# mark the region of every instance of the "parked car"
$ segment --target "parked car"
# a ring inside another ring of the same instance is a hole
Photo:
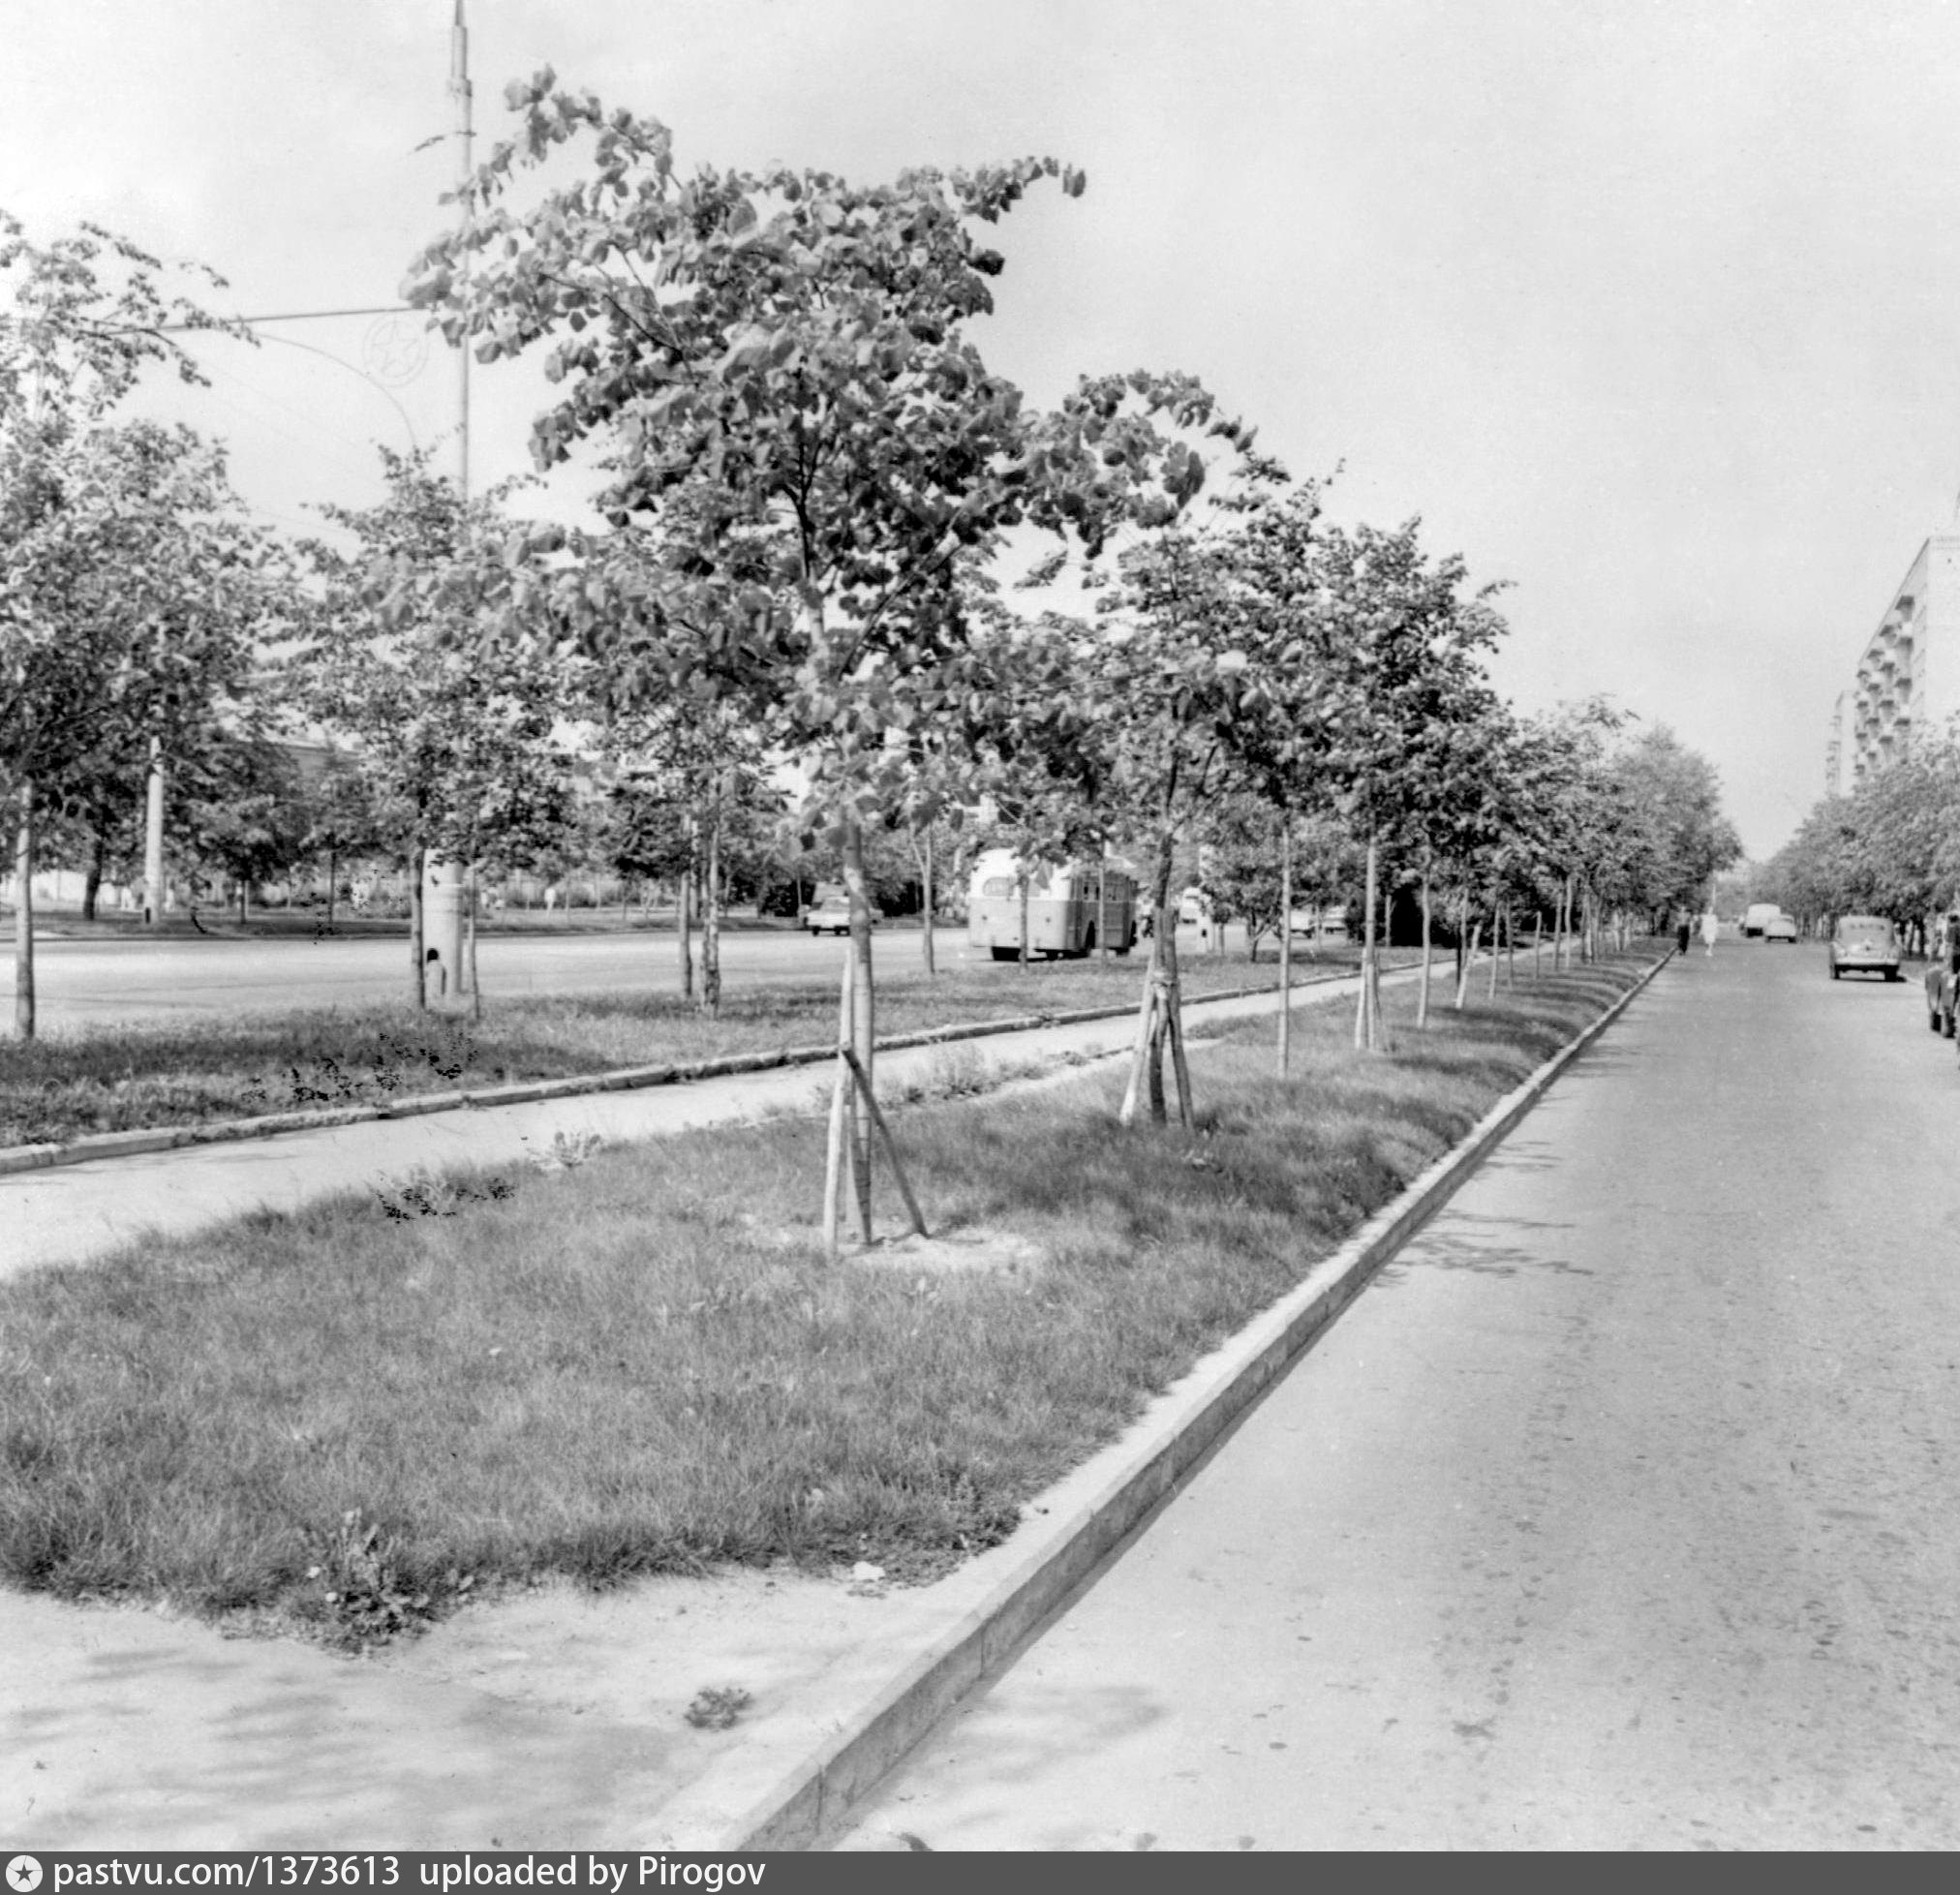
[[[1830,978],[1834,980],[1847,973],[1877,973],[1889,983],[1901,979],[1900,946],[1894,924],[1881,917],[1853,915],[1838,918],[1828,949]]]
[[[1308,935],[1324,941],[1344,942],[1349,938],[1345,905],[1332,904],[1322,908],[1294,908],[1291,917],[1291,932],[1297,935]]]
[[[819,887],[812,891],[812,901],[802,910],[800,925],[814,937],[824,932],[842,935],[848,933],[850,925],[850,909],[847,892],[842,889]],[[880,918],[878,911],[873,907],[872,918],[874,927]]]
[[[1761,936],[1765,942],[1780,940],[1793,944],[1799,935],[1795,919],[1786,913],[1778,912],[1762,924]]]

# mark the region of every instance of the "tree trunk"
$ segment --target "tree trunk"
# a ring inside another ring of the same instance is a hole
[[[473,856],[467,876],[468,907],[466,926],[466,975],[471,1004],[472,1022],[480,1022],[482,1014],[478,974],[477,947],[478,920],[481,903],[477,863]]]
[[[1432,947],[1430,875],[1426,860],[1421,882],[1422,951],[1417,1016],[1417,1028],[1426,1028],[1428,1021],[1431,976]]]
[[[1099,961],[1107,966],[1112,952],[1108,936],[1107,883],[1107,841],[1099,845],[1096,938]]]
[[[694,990],[691,943],[692,923],[691,908],[694,875],[690,819],[689,823],[690,842],[689,863],[680,877],[677,892],[677,938],[681,992],[684,1000],[692,1000]]]
[[[1506,948],[1506,985],[1508,990],[1516,988],[1516,931],[1515,914],[1511,905],[1507,902],[1504,911],[1504,922]]]
[[[18,788],[15,847],[15,1021],[16,1037],[23,1042],[35,1038],[36,1011],[32,879],[35,860],[34,787],[31,779],[22,782]]]
[[[1454,1002],[1454,1009],[1460,1012],[1464,1007],[1471,970],[1481,932],[1481,918],[1469,926],[1464,959],[1461,963]]]
[[[708,827],[704,879],[704,901],[702,920],[702,1010],[709,1019],[718,1019],[721,989],[719,954],[720,944],[721,806],[719,789]]]
[[[924,966],[929,977],[936,976],[934,920],[934,839],[930,823],[926,830],[922,852],[922,947]]]
[[[329,845],[328,859],[326,912],[326,926],[329,933],[335,925],[337,887],[337,847]]]
[[[1499,891],[1493,884],[1491,899],[1491,956],[1486,984],[1486,1002],[1494,1001],[1498,983],[1499,965],[1502,950],[1502,931],[1503,914],[1499,902]]]
[[[854,816],[846,824],[843,841],[843,873],[850,905],[850,963],[852,970],[851,1042],[864,1086],[869,1092],[873,1083],[874,1031],[872,926],[872,908],[864,862],[863,832]],[[853,1091],[848,1126],[854,1169],[853,1184],[860,1238],[868,1245],[873,1240],[873,1209],[872,1127],[869,1113],[860,1110]]]
[[[1357,1050],[1379,1050],[1380,1030],[1377,1015],[1378,990],[1375,984],[1379,858],[1378,838],[1371,830],[1365,859],[1365,879],[1363,943],[1354,1044]]]
[[[1541,960],[1544,929],[1542,906],[1534,913],[1533,963],[1532,972],[1534,984],[1541,978]]]
[[[1293,892],[1293,854],[1290,817],[1283,816],[1281,826],[1280,929],[1278,946],[1279,971],[1279,1010],[1277,1058],[1277,1075],[1283,1080],[1288,1077],[1290,1064],[1292,940],[1291,918]]]
[[[423,889],[427,852],[418,846],[410,850],[409,893],[411,919],[411,943],[413,966],[412,983],[413,1003],[418,1011],[426,1008],[425,974],[425,937]]]
[[[159,929],[163,923],[167,897],[164,863],[165,767],[160,738],[151,738],[149,772],[146,784],[144,874],[145,887],[143,919],[146,925]]]
[[[1018,878],[1020,924],[1019,963],[1023,972],[1028,971],[1031,964],[1029,938],[1029,920],[1031,865],[1022,862]]]
[[[1393,888],[1384,884],[1379,890],[1380,924],[1372,964],[1369,973],[1371,1029],[1374,1037],[1374,1050],[1386,1053],[1393,1050],[1387,1034],[1382,1004],[1382,953],[1388,943],[1392,919]]]
[[[249,925],[248,904],[250,885],[249,878],[240,874],[237,879],[238,917],[241,930]]]
[[[97,920],[99,894],[106,872],[107,844],[102,831],[98,828],[92,832],[90,860],[86,874],[83,896],[81,917],[85,923]]]
[[[1168,827],[1159,836],[1153,874],[1153,922],[1150,938],[1151,948],[1129,1081],[1119,1112],[1119,1124],[1131,1126],[1148,1086],[1153,1122],[1165,1122],[1161,1064],[1163,1031],[1160,1021],[1175,976],[1175,913],[1167,906],[1173,867],[1174,839]]]
[[[1181,1027],[1181,998],[1175,937],[1168,947],[1166,959],[1168,973],[1164,1025],[1170,1048],[1174,1072],[1179,1093],[1180,1125],[1187,1135],[1195,1133],[1194,1108]]]

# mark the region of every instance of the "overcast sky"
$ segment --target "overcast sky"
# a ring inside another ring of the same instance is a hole
[[[1421,513],[1429,544],[1513,585],[1498,682],[1527,710],[1601,691],[1715,760],[1751,852],[1772,851],[1819,793],[1831,703],[1922,538],[1953,520],[1960,470],[1960,10],[1942,4],[1370,0],[468,0],[479,152],[504,130],[503,86],[548,61],[564,81],[667,121],[684,162],[789,163],[864,175],[1048,152],[1087,170],[1086,198],[1037,195],[1003,227],[999,312],[977,338],[993,364],[1047,402],[1082,372],[1152,365],[1200,374],[1299,474],[1341,470],[1330,510],[1388,524]],[[448,0],[7,0],[0,70],[0,202],[45,235],[86,215],[224,272],[244,314],[390,304],[413,252],[438,231],[454,147],[414,148],[447,130]],[[284,526],[307,527],[306,502],[374,497],[374,442],[438,441],[452,425],[454,372],[439,349],[418,372],[370,317],[282,326],[262,349],[199,339],[214,386],[184,412],[231,443],[238,486]],[[478,376],[474,464],[487,477],[525,467],[531,382]]]

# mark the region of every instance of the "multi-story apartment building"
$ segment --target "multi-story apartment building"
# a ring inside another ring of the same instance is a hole
[[[1829,793],[1847,793],[1866,775],[1900,756],[1918,733],[1936,729],[1960,709],[1960,531],[1934,535],[1923,545],[1861,653],[1853,684],[1836,701],[1826,751],[1826,786]]]

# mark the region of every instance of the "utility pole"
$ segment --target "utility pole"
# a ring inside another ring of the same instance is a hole
[[[424,932],[415,950],[420,958],[416,973],[424,1002],[447,1009],[457,1008],[469,993],[472,970],[465,959],[465,911],[475,906],[474,864],[466,879],[465,865],[424,849],[413,871],[422,876]],[[455,135],[458,146],[459,221],[466,235],[470,223],[469,189],[473,173],[472,88],[468,71],[468,35],[464,0],[454,0],[449,91],[455,108]],[[457,486],[464,512],[463,532],[468,532],[467,512],[470,496],[470,349],[467,333],[458,345]]]
[[[473,93],[468,72],[468,31],[465,19],[465,0],[455,0],[452,29],[450,93],[455,107],[458,149],[458,185],[467,194],[473,173]],[[466,334],[458,349],[458,488],[466,504],[470,495],[470,348]],[[460,201],[459,216],[466,232],[471,219],[467,195]],[[467,252],[463,262],[467,273]]]

